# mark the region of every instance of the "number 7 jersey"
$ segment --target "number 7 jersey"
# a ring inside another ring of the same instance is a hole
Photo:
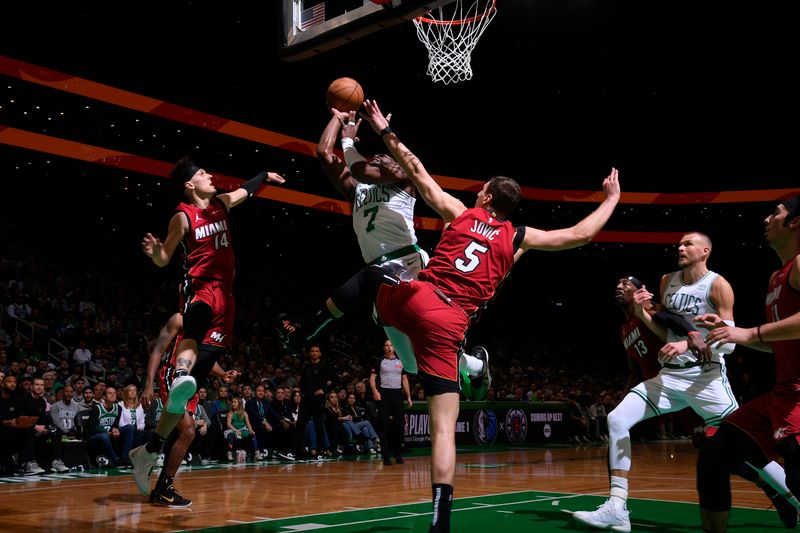
[[[364,261],[369,264],[374,262],[380,257],[417,243],[417,239],[415,234],[413,217],[415,198],[396,185],[382,185],[358,183],[355,188],[353,206],[353,227],[358,239]]]
[[[425,269],[420,272],[419,279],[433,284],[456,303],[469,315],[493,297],[496,290],[514,264],[514,254],[524,235],[524,227],[516,228],[509,222],[494,217],[492,213],[483,208],[470,208],[457,217],[443,232],[433,258]]]
[[[189,278],[221,281],[231,287],[233,283],[235,274],[235,257],[232,245],[227,210],[226,206],[218,198],[213,198],[206,209],[181,202],[176,209],[187,217],[189,231],[181,242],[181,246],[184,257],[184,268]]]

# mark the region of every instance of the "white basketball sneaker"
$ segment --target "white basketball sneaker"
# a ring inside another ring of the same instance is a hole
[[[578,523],[595,528],[617,532],[626,533],[631,532],[631,526],[629,518],[629,513],[626,506],[618,510],[609,497],[607,501],[601,505],[594,511],[579,511],[573,513],[573,517]]]
[[[135,481],[138,488],[143,495],[150,495],[150,477],[160,454],[154,452],[152,453],[148,452],[145,445],[142,445],[129,452],[129,457],[133,466],[133,472]]]

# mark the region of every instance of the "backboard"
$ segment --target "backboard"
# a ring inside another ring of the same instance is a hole
[[[281,0],[283,11],[283,41],[280,53],[283,60],[292,61],[306,58],[347,43],[369,34],[400,23],[410,23],[414,18],[450,1],[444,0]]]

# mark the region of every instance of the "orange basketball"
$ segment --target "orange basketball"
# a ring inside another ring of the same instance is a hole
[[[343,112],[356,111],[360,108],[364,100],[364,93],[360,84],[354,79],[347,77],[343,77],[335,80],[328,86],[326,100],[328,107],[336,109]]]

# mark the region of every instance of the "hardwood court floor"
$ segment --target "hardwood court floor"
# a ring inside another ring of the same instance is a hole
[[[235,466],[179,472],[175,487],[194,502],[190,509],[171,509],[150,505],[138,492],[130,474],[97,478],[0,484],[0,531],[22,531],[30,526],[40,531],[165,531],[186,530],[254,523],[262,531],[298,531],[309,526],[278,525],[277,519],[352,512],[401,504],[418,504],[399,513],[420,517],[430,512],[430,486],[427,455],[410,455],[405,464],[385,467],[377,460]],[[455,498],[466,500],[455,505],[492,505],[491,495],[517,495],[514,505],[517,510],[535,502],[572,498],[578,495],[607,495],[606,446],[516,449],[482,452],[472,449],[459,451]],[[694,467],[696,455],[690,442],[635,444],[630,486],[630,498],[696,503]],[[732,479],[734,506],[761,509],[769,508],[769,501],[758,488],[736,478]],[[591,509],[602,501],[601,497],[570,501],[570,510]],[[466,517],[476,513],[458,513],[461,526],[455,531],[486,530]],[[425,532],[427,517],[406,523],[399,530]],[[568,516],[552,528],[537,531],[576,530]],[[373,528],[365,527],[376,520],[367,519],[364,527],[347,531],[389,531],[398,526]],[[774,511],[757,519],[777,524]],[[645,531],[678,531],[645,524]],[[269,519],[276,527],[263,527]],[[363,523],[363,518],[346,523]],[[555,493],[550,498],[539,493]]]

